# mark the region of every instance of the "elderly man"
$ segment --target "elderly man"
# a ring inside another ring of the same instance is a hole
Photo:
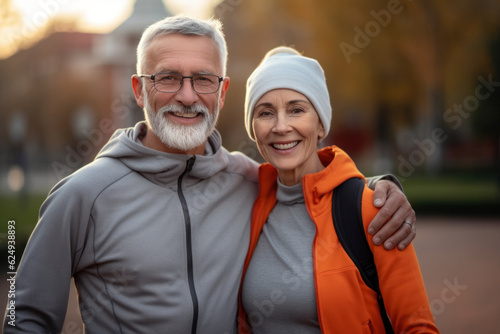
[[[135,127],[117,131],[92,163],[58,183],[52,190],[41,208],[39,220],[26,249],[17,274],[15,296],[8,302],[16,307],[14,313],[7,311],[4,332],[60,332],[63,327],[71,279],[74,278],[79,295],[80,310],[88,333],[232,333],[236,331],[237,297],[243,265],[249,242],[249,218],[257,190],[257,164],[240,153],[230,153],[221,146],[221,138],[215,127],[218,114],[224,103],[230,80],[225,76],[227,55],[226,46],[219,22],[198,20],[185,17],[170,17],[149,27],[144,33],[138,47],[137,74],[132,77],[132,85],[138,105],[144,108],[146,121],[138,123]],[[373,225],[377,231],[389,216],[393,217],[377,235],[381,240],[388,239],[393,245],[406,246],[415,237],[410,225],[402,222],[414,222],[414,213],[397,186],[381,180],[377,195],[386,205]]]

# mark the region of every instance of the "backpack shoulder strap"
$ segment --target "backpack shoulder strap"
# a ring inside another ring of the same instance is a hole
[[[362,217],[361,206],[363,192],[365,184],[364,180],[359,178],[352,178],[345,181],[333,191],[332,204],[332,215],[334,226],[340,242],[344,249],[356,266],[365,284],[376,292],[380,310],[384,324],[387,333],[394,333],[389,319],[386,312],[380,291],[378,277],[373,255],[369,247],[364,230]]]

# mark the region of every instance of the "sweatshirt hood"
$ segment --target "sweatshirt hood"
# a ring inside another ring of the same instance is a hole
[[[142,144],[139,138],[145,135],[149,130],[146,123],[143,121],[136,124],[135,127],[117,130],[106,144],[97,155],[96,159],[109,158],[117,159],[129,168],[143,175],[155,183],[164,185],[171,183],[172,178],[178,177],[185,170],[187,161],[194,155],[167,153],[155,150],[147,147]],[[221,136],[216,129],[209,137],[206,144],[206,155],[195,155],[195,162],[190,174],[195,179],[205,179],[214,175],[218,172],[226,168],[229,163],[227,155],[223,154],[221,144]]]
[[[325,169],[317,173],[304,176],[303,181],[304,187],[308,187],[319,196],[321,196],[331,192],[338,186],[348,179],[355,177],[364,179],[363,174],[359,172],[355,164],[348,154],[336,146],[330,146],[322,149],[318,151],[318,155],[323,165],[326,166]],[[307,191],[309,189],[303,188]]]

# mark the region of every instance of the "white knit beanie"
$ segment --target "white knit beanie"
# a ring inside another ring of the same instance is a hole
[[[245,110],[245,126],[250,139],[255,140],[252,127],[253,110],[257,101],[265,94],[270,91],[276,89],[290,89],[298,92],[307,97],[314,107],[321,121],[325,131],[325,135],[321,140],[327,136],[331,125],[332,112],[326,80],[323,69],[316,60],[301,55],[293,49],[285,47],[279,47],[268,52],[261,63],[248,78],[246,87]]]

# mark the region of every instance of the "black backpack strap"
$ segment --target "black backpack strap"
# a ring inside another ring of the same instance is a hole
[[[369,247],[364,230],[361,209],[362,196],[365,184],[364,180],[359,178],[350,178],[333,190],[332,207],[332,215],[336,232],[340,242],[344,249],[358,269],[365,284],[377,293],[377,298],[386,333],[394,333],[392,326],[387,314],[380,291],[378,277],[373,255]]]

